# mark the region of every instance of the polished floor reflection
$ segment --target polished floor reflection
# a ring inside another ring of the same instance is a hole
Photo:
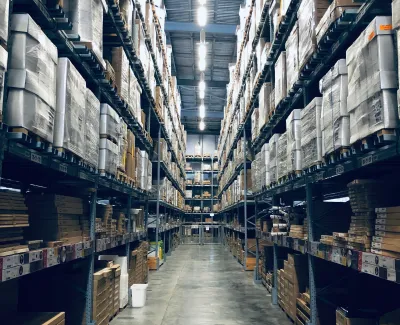
[[[240,264],[236,261],[225,247],[221,245],[180,245],[172,254],[158,272],[150,272],[150,283],[148,289],[146,307],[138,309],[127,308],[112,321],[110,325],[126,325],[130,324],[149,325],[286,325],[292,324],[278,307],[272,305],[270,296],[264,287],[252,284],[252,272],[243,272]]]

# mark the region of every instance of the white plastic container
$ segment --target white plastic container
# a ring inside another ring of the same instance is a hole
[[[145,305],[146,300],[146,296],[148,284],[133,284],[131,287],[131,306],[135,308],[138,308],[146,306]]]

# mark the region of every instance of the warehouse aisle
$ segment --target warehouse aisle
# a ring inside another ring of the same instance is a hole
[[[252,281],[252,272],[243,272],[241,267],[223,245],[207,245],[203,246],[191,245],[180,245],[158,272],[151,272],[146,305],[143,309],[127,308],[112,321],[110,325],[126,325],[130,324],[147,325],[252,325],[287,325],[291,324],[280,309],[270,304],[270,297],[266,289],[261,286],[255,286]]]

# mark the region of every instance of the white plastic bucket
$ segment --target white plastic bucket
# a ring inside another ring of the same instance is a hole
[[[135,308],[139,308],[145,306],[146,299],[146,295],[148,284],[133,284],[131,287],[131,306]]]

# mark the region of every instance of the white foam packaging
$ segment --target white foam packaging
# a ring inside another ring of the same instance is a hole
[[[288,133],[287,131],[280,135],[277,146],[277,178],[278,180],[287,175],[288,171],[287,147],[288,141]]]
[[[10,52],[9,53],[10,58],[8,62],[8,96],[4,114],[4,122],[11,127],[22,127],[41,137],[45,140],[51,143],[53,142],[53,131],[56,101],[56,81],[58,56],[57,49],[28,14],[13,14],[11,20]]]
[[[104,69],[107,67],[103,58],[103,7],[102,0],[69,0],[67,1],[63,1],[63,10],[72,23],[72,32],[78,34],[82,43],[87,43]]]
[[[286,53],[284,50],[279,56],[276,63],[275,64],[275,105],[278,106],[281,101],[286,97],[287,93],[287,83],[286,62]]]
[[[351,133],[350,140],[351,144],[372,134],[383,129],[394,129],[398,127],[397,91],[398,87],[398,79],[395,55],[395,50],[392,27],[392,18],[389,16],[377,16],[373,20],[352,45],[348,49],[346,53],[346,58],[348,70],[348,97],[347,104],[350,117],[350,129]]]
[[[272,84],[270,83],[264,83],[261,88],[259,95],[259,127],[260,131],[261,129],[266,123],[268,119],[269,114],[272,109],[272,107],[270,107],[270,96],[272,89]]]
[[[118,145],[109,140],[105,138],[100,138],[99,159],[99,169],[100,171],[108,173],[112,175],[116,175],[118,162],[119,150]]]
[[[54,122],[54,142],[53,144],[55,148],[63,148],[84,159],[85,147],[85,135],[84,137],[85,119],[86,91],[86,84],[85,80],[80,74],[68,58],[58,58],[56,90],[57,95],[55,121]]]
[[[301,112],[301,148],[303,165],[303,169],[311,167],[322,162],[322,138],[321,121],[322,99],[321,97],[315,97]]]
[[[270,182],[267,182],[267,186],[277,181],[277,169],[278,163],[277,165],[278,159],[277,161],[278,151],[278,142],[280,135],[281,134],[274,134],[269,141],[269,166],[270,178]]]
[[[301,141],[301,109],[294,109],[289,115],[286,120],[287,140],[287,172],[289,173],[303,170],[302,169]]]
[[[99,134],[100,120],[100,102],[94,94],[88,88],[86,91],[85,117],[85,121],[84,134],[85,135],[84,144],[85,148],[84,153],[84,157],[85,161],[94,167],[98,169],[99,157],[99,142],[100,138]]]
[[[121,132],[120,127],[120,118],[117,112],[110,106],[108,104],[102,103],[100,107],[100,137],[111,137],[114,141],[118,141]]]
[[[298,27],[298,23],[296,22],[286,42],[286,47],[285,45],[286,52],[286,56],[287,86],[287,93],[288,95],[292,88],[299,79],[300,74],[299,65],[299,42]]]

